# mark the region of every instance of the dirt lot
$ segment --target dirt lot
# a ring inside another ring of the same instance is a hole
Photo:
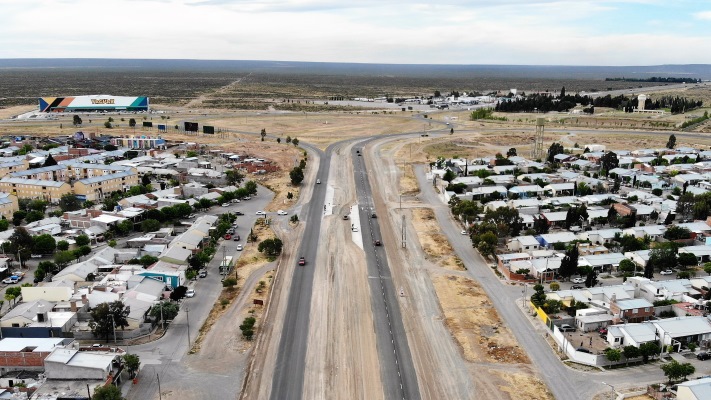
[[[413,216],[412,221],[414,227],[418,234],[418,238],[423,251],[428,255],[428,261],[448,269],[455,270],[464,270],[463,265],[459,259],[453,254],[453,250],[445,236],[442,234],[436,219],[432,210],[428,208],[416,208],[411,210]]]

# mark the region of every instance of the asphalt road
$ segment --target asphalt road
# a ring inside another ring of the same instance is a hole
[[[356,145],[352,150],[357,198],[360,209],[359,215],[363,238],[363,246],[366,257],[368,274],[371,292],[372,307],[383,388],[386,399],[421,399],[417,377],[401,315],[399,304],[385,253],[385,246],[374,246],[374,240],[382,240],[378,219],[373,217],[372,194],[368,174],[363,156],[358,156],[357,152],[363,153],[362,145]]]
[[[311,147],[313,151],[319,153],[320,159],[317,178],[321,180],[321,184],[315,185],[309,207],[298,218],[305,223],[305,229],[299,247],[299,256],[305,257],[306,265],[295,269],[291,282],[276,363],[272,378],[272,388],[270,397],[275,400],[298,399],[302,398],[306,352],[314,274],[314,269],[318,267],[315,262],[317,254],[318,243],[323,213],[322,206],[325,200],[328,174],[333,144],[327,148],[325,153],[316,148]]]
[[[220,376],[187,368],[184,361],[185,356],[221,292],[222,285],[218,270],[224,253],[229,256],[233,256],[234,263],[242,253],[236,250],[237,244],[247,245],[245,241],[250,228],[257,218],[256,211],[261,210],[271,201],[273,194],[266,189],[259,187],[257,196],[249,200],[226,207],[216,206],[204,213],[196,213],[197,216],[207,214],[221,214],[227,212],[241,211],[246,215],[237,217],[238,228],[237,232],[242,238],[240,242],[221,240],[215,256],[207,268],[208,276],[190,283],[189,287],[196,291],[195,297],[183,299],[179,313],[170,325],[163,337],[145,344],[133,346],[125,346],[128,352],[139,355],[142,364],[138,385],[130,385],[127,399],[140,400],[157,398],[159,379],[162,392],[180,392],[182,384],[209,394],[211,398],[231,398],[238,391],[241,379],[237,379],[233,376]]]

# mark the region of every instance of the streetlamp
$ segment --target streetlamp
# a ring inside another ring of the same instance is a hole
[[[522,308],[525,307],[525,303],[527,295],[527,285],[525,282],[521,284],[524,288],[523,292],[522,290],[523,295],[522,300]]]
[[[116,336],[115,323],[114,315],[112,314],[110,314],[110,316],[112,320],[113,333],[114,339],[114,344],[116,344],[117,340]]]
[[[601,382],[601,383],[610,387],[611,389],[611,399],[614,400],[615,396],[615,390],[614,386],[605,382]]]

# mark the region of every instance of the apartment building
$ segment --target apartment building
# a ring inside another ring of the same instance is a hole
[[[139,183],[137,174],[130,171],[124,171],[116,173],[92,177],[78,180],[74,183],[74,192],[79,199],[97,202],[101,201],[113,192],[121,191],[125,191]]]
[[[7,176],[0,179],[0,191],[9,194],[16,196],[18,198],[41,199],[51,202],[58,202],[62,195],[73,192],[71,187],[68,183],[46,180],[28,179],[9,177]]]
[[[13,213],[19,210],[18,201],[18,197],[16,196],[5,193],[0,193],[0,216],[1,216],[8,220],[11,220],[13,216]]]
[[[3,177],[11,173],[27,170],[29,167],[29,162],[24,159],[20,160],[15,159],[11,160],[0,162],[0,177]]]

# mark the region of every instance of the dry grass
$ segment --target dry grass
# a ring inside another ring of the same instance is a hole
[[[442,233],[439,225],[432,210],[428,208],[416,208],[412,210],[413,219],[412,222],[418,237],[419,242],[429,261],[444,268],[452,270],[464,270],[465,268],[460,259],[454,255],[454,251],[447,239]]]
[[[414,171],[412,164],[407,164],[404,168],[403,173],[400,179],[400,193],[407,196],[410,195],[415,195],[419,193],[420,189],[417,180],[415,176]]]
[[[512,400],[553,400],[554,397],[543,382],[535,376],[528,374],[505,371],[491,371],[495,374],[508,385],[499,385],[501,391],[509,394]]]
[[[455,276],[438,276],[432,278],[435,289],[445,316],[445,322],[461,349],[465,360],[472,362],[487,362],[511,364],[529,364],[530,360],[518,344],[510,330],[502,322],[498,314],[485,293],[477,283],[471,279]]]

